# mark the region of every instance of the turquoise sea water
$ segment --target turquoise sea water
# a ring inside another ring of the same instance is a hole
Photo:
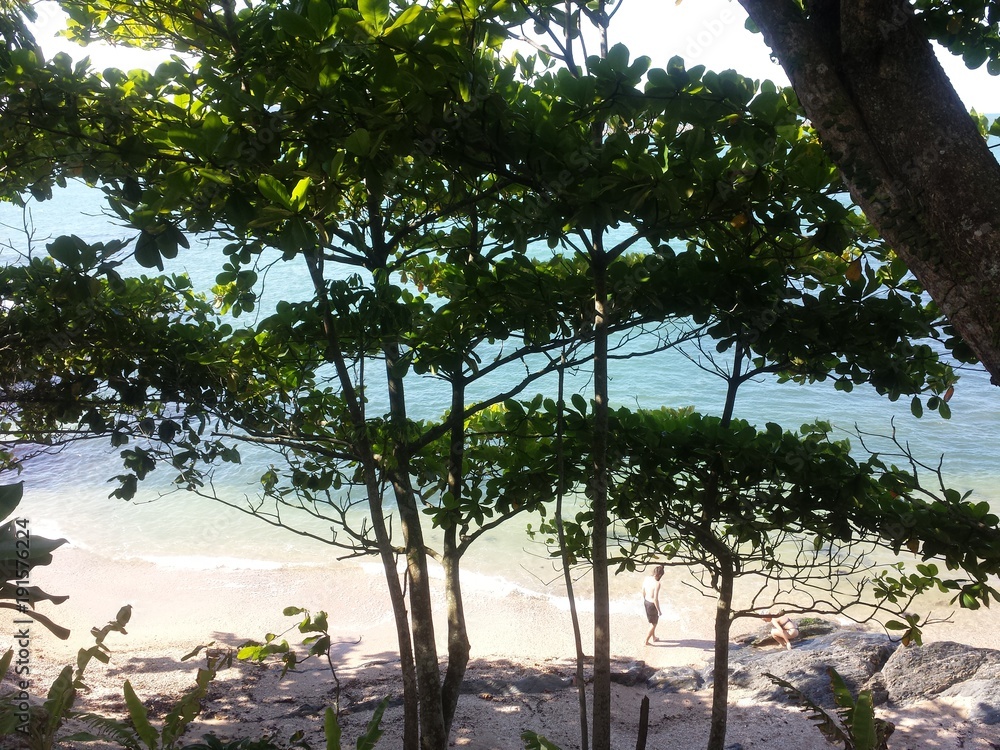
[[[171,490],[165,476],[144,482],[137,503],[110,499],[108,479],[120,471],[116,450],[104,444],[74,445],[58,455],[41,457],[23,473],[27,494],[19,512],[31,519],[33,533],[66,537],[74,544],[114,558],[140,557],[183,569],[235,564],[243,567],[326,563],[332,554],[325,545],[272,527],[213,502]],[[847,436],[857,427],[867,432],[887,434],[894,424],[897,434],[921,460],[935,465],[940,459],[949,484],[1000,507],[1000,388],[992,387],[984,372],[971,369],[964,374],[951,402],[953,416],[949,421],[932,414],[917,421],[910,413],[907,401],[894,404],[862,387],[849,394],[835,391],[832,384],[800,386],[765,380],[745,386],[737,403],[736,415],[758,425],[773,421],[790,430],[815,419],[829,420]],[[692,405],[701,412],[719,414],[723,403],[723,384],[675,351],[639,358],[613,362],[610,387],[613,404],[648,407]],[[515,522],[479,542],[465,564],[470,575],[488,578],[494,586],[517,586],[527,590],[544,589],[545,579],[553,577],[543,562],[544,549],[525,540],[523,523]],[[34,251],[44,253],[44,242],[60,234],[74,233],[91,242],[127,236],[103,214],[100,193],[75,185],[59,193],[55,200],[30,206]],[[197,241],[166,268],[168,272],[189,272],[198,287],[207,289],[213,281],[218,253]],[[216,487],[235,502],[251,495],[264,463],[247,458],[243,465],[217,474]],[[21,210],[0,203],[0,262],[7,262],[27,246]],[[445,411],[444,392],[430,379],[408,382],[410,401],[431,416]],[[268,279],[276,296],[296,297],[308,282],[292,269],[283,268]],[[570,386],[587,397],[592,386],[584,374]],[[554,393],[554,382],[539,384]],[[521,562],[511,567],[514,552]]]

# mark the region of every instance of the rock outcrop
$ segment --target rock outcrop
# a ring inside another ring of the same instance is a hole
[[[855,694],[864,689],[871,690],[876,705],[899,707],[929,700],[951,699],[965,711],[969,720],[984,724],[1000,724],[1000,650],[977,648],[950,642],[936,642],[921,646],[902,647],[883,634],[819,619],[800,623],[800,635],[791,651],[778,647],[769,636],[767,628],[733,643],[730,654],[730,685],[750,691],[752,699],[763,701],[785,700],[784,692],[764,675],[770,673],[789,682],[821,707],[832,708],[834,704],[828,669],[835,669]],[[672,668],[654,673],[647,681],[648,689],[672,692],[711,687],[712,671],[710,666],[699,671],[689,668]]]
[[[887,701],[890,705],[903,706],[929,699],[940,698],[966,699],[969,709],[969,719],[986,724],[1000,724],[1000,650],[975,648],[952,642],[935,642],[920,646],[898,649],[883,667],[881,676],[887,692]]]
[[[832,708],[834,704],[828,669],[834,668],[855,694],[865,687],[875,674],[879,672],[898,646],[883,634],[846,629],[797,639],[792,650],[788,651],[781,648],[764,649],[751,647],[737,647],[732,649],[730,656],[730,682],[733,686],[750,690],[755,700],[780,700],[785,693],[763,674],[770,673],[789,682],[819,705]]]

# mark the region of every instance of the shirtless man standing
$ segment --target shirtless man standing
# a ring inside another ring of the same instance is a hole
[[[642,595],[647,619],[650,624],[650,628],[644,644],[650,646],[650,640],[657,641],[655,633],[659,617],[662,613],[659,602],[660,580],[664,572],[663,565],[658,565],[653,569],[652,575],[645,577],[642,588]]]

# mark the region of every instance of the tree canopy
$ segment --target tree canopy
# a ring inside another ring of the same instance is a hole
[[[964,351],[940,311],[850,200],[792,91],[672,60],[660,70],[619,44],[587,57],[577,47],[581,17],[605,29],[609,6],[486,3],[293,0],[257,2],[64,0],[73,37],[172,49],[179,53],[153,71],[95,71],[60,54],[47,61],[13,22],[3,67],[0,195],[8,201],[45,200],[72,178],[103,189],[124,236],[98,243],[60,236],[35,256],[3,267],[1,328],[15,355],[0,362],[1,432],[43,444],[87,438],[109,438],[123,459],[115,495],[127,501],[150,471],[171,470],[178,485],[284,526],[290,509],[327,521],[336,531],[318,537],[342,556],[379,555],[390,592],[402,661],[406,748],[446,746],[471,645],[466,634],[460,572],[461,556],[484,532],[570,491],[585,495],[590,506],[570,535],[591,545],[573,553],[594,563],[597,616],[607,611],[608,531],[616,517],[637,541],[649,542],[684,514],[699,514],[709,558],[735,538],[765,554],[773,532],[792,529],[826,543],[868,534],[892,546],[911,545],[964,569],[970,580],[953,586],[964,606],[990,600],[998,520],[963,498],[947,496],[947,516],[969,533],[944,538],[933,512],[901,538],[884,525],[913,501],[902,473],[877,462],[859,463],[821,430],[804,435],[732,422],[736,388],[754,377],[865,387],[946,416],[955,373],[942,350]],[[721,417],[612,412],[606,362],[641,330],[644,351],[686,345],[727,379],[731,396]],[[249,505],[214,493],[211,473],[219,464],[240,462],[249,446],[271,453],[259,470],[260,494]],[[192,238],[208,238],[221,257],[211,297],[166,270],[184,254],[210,252]],[[594,748],[607,747],[610,697],[608,634],[597,633]],[[440,676],[428,558],[441,562],[446,582],[447,673]],[[587,367],[594,374],[591,398],[574,393],[569,407],[551,393],[557,373]],[[502,42],[527,24],[551,33],[554,50],[506,53]],[[296,300],[268,298],[268,277],[295,267],[309,283]],[[416,413],[414,382],[432,382],[445,405],[441,415]],[[753,499],[737,490],[752,478],[760,488],[759,518],[732,518]],[[817,508],[804,501],[822,476],[829,480]],[[754,470],[735,459],[779,452]],[[713,727],[713,747],[724,741],[725,719]],[[440,545],[431,543],[427,522],[441,529]],[[126,259],[146,271],[126,273]]]

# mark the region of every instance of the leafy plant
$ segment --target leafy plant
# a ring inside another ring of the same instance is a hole
[[[332,642],[328,630],[328,617],[326,612],[320,611],[314,615],[305,609],[292,606],[283,609],[283,615],[288,616],[302,615],[303,619],[280,634],[267,633],[263,643],[251,640],[241,645],[235,656],[240,660],[262,663],[272,656],[278,656],[282,664],[281,678],[301,663],[315,657],[325,659],[335,683],[335,711],[339,715],[340,682],[330,652]],[[302,645],[308,647],[307,654],[302,659],[283,636],[294,628],[297,628],[300,633],[309,634],[302,640]]]
[[[224,742],[212,735],[206,735],[203,742],[183,746],[184,750],[283,750],[284,746],[267,737],[258,740],[242,739]],[[382,717],[390,699],[386,697],[378,705],[364,732],[356,741],[356,750],[372,750],[384,732],[380,727]],[[324,716],[324,734],[326,741],[326,750],[341,750],[341,728],[335,711],[328,707]],[[301,748],[305,750],[312,750],[312,746],[302,738],[303,733],[299,731],[291,737],[289,748]]]
[[[220,670],[232,665],[232,652],[228,651],[222,654],[207,652],[206,667],[198,670],[194,687],[181,697],[164,719],[162,729],[158,730],[153,726],[148,712],[128,680],[124,683],[123,692],[132,725],[92,713],[77,713],[73,715],[98,733],[80,732],[67,737],[67,741],[85,742],[94,741],[113,741],[130,750],[167,750],[181,746],[177,744],[189,725],[199,714],[210,684]],[[183,657],[182,661],[192,657],[202,650],[201,646]]]
[[[524,743],[525,750],[561,750],[559,747],[544,737],[532,731],[525,731],[520,735]]]
[[[787,695],[802,706],[829,742],[842,744],[845,750],[888,750],[888,740],[895,728],[893,724],[875,716],[872,694],[871,690],[862,690],[855,699],[842,677],[832,667],[827,670],[830,677],[838,719],[819,706],[792,684],[770,673],[765,673],[766,677],[783,689]]]
[[[237,652],[236,657],[241,660],[262,663],[272,656],[277,656],[283,665],[281,674],[282,678],[300,664],[312,658],[324,658],[335,683],[335,707],[326,709],[324,717],[324,731],[327,742],[327,750],[341,750],[341,728],[337,717],[340,711],[340,683],[330,652],[332,641],[328,629],[328,615],[324,610],[314,614],[303,608],[289,606],[282,611],[285,616],[303,616],[300,621],[280,634],[267,633],[263,642],[246,641]],[[381,719],[390,699],[386,697],[378,705],[364,732],[358,739],[356,744],[357,750],[372,750],[383,733],[380,727]],[[300,657],[283,636],[294,628],[307,636],[301,642],[309,649],[304,657]],[[308,744],[300,741],[293,746],[309,748]]]
[[[105,637],[112,632],[127,634],[125,627],[131,617],[131,607],[127,605],[119,610],[115,619],[99,629],[95,627],[90,631],[95,639],[95,645],[78,651],[76,670],[70,665],[65,666],[50,687],[45,702],[40,706],[30,704],[25,682],[16,682],[19,689],[0,697],[0,736],[19,735],[31,750],[48,750],[55,746],[58,733],[67,719],[80,716],[72,711],[78,691],[87,689],[83,681],[84,672],[92,659],[107,664],[110,658],[110,651],[104,644]],[[0,674],[6,674],[13,660],[13,650],[9,650],[0,660]]]

